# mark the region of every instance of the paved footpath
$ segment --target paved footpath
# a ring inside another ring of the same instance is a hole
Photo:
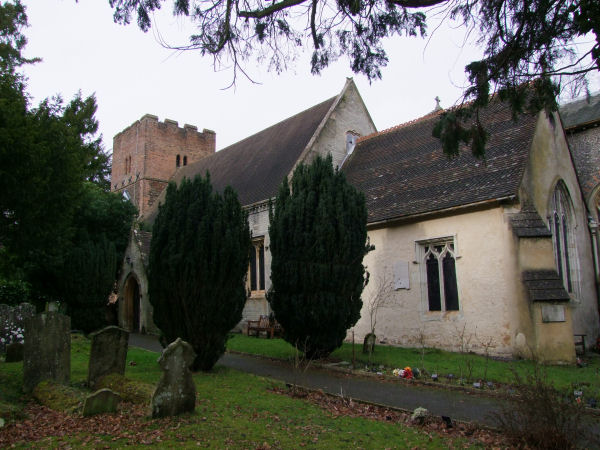
[[[416,407],[426,407],[432,414],[448,416],[454,419],[477,422],[484,425],[496,425],[492,414],[499,411],[504,399],[471,394],[463,391],[423,386],[406,383],[383,381],[373,377],[362,377],[314,367],[302,372],[295,370],[289,363],[245,355],[226,353],[217,364],[234,369],[315,389],[321,389],[326,392],[346,396],[360,400],[413,411]],[[129,345],[159,352],[163,350],[154,336],[130,334]],[[596,436],[600,436],[597,416],[592,421],[591,426]]]

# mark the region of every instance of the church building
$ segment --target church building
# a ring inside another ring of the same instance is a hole
[[[248,213],[254,246],[247,277],[249,295],[239,328],[243,329],[246,321],[270,312],[265,296],[270,286],[270,260],[268,226],[268,201],[276,195],[278,185],[301,162],[309,162],[316,155],[332,154],[334,164],[346,173],[348,181],[365,194],[368,212],[368,234],[375,247],[364,259],[371,281],[364,292],[362,317],[350,332],[359,340],[371,331],[369,304],[383,283],[390,285],[386,300],[378,310],[376,333],[378,341],[405,346],[423,345],[451,350],[466,349],[498,356],[535,358],[547,362],[574,362],[575,344],[583,338],[589,347],[599,337],[597,232],[600,177],[598,126],[600,113],[582,127],[554,114],[523,115],[515,123],[507,106],[493,100],[480,117],[489,135],[484,159],[475,159],[466,147],[455,158],[444,156],[440,142],[432,136],[432,129],[441,111],[378,133],[353,81],[348,79],[340,94],[220,151],[214,150],[214,133],[166,120],[164,124],[148,114],[114,138],[112,187],[132,199],[140,213],[141,228],[133,230],[119,280],[119,323],[132,331],[156,332],[148,299],[146,269],[152,226],[166,183],[209,172],[216,191],[231,184]],[[580,150],[570,149],[567,139],[578,139]]]

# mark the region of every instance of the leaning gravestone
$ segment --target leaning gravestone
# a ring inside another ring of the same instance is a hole
[[[90,335],[91,339],[91,348],[88,372],[88,386],[93,389],[97,382],[106,375],[114,373],[124,375],[125,372],[129,333],[125,330],[116,326],[108,326]]]
[[[23,377],[24,391],[28,393],[32,391],[38,383],[44,380],[50,380],[67,385],[70,379],[70,317],[54,312],[45,312],[37,315],[25,321]]]
[[[196,356],[190,344],[178,338],[165,349],[158,361],[163,373],[152,398],[152,418],[171,416],[186,412],[190,412],[194,410],[196,393],[195,386],[190,369]]]
[[[97,391],[85,398],[83,409],[83,416],[85,417],[103,413],[115,413],[118,405],[121,400],[120,395],[109,389],[104,388]]]

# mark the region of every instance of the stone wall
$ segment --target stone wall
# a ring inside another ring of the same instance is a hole
[[[594,210],[596,206],[593,202],[591,198],[597,191],[600,186],[600,125],[580,131],[567,133],[567,137],[580,182],[583,193],[589,208],[593,214],[597,213]]]
[[[376,291],[380,278],[396,284],[399,272],[396,268],[400,266],[407,268],[406,282],[395,286],[403,286],[394,290],[388,304],[379,309],[375,331],[379,341],[409,347],[420,347],[422,338],[425,346],[457,351],[461,348],[461,332],[469,343],[469,349],[478,352],[483,352],[482,342],[493,340],[494,346],[490,353],[500,356],[513,356],[514,340],[520,329],[522,320],[518,317],[518,305],[524,303],[518,288],[520,276],[517,272],[513,235],[503,206],[491,209],[468,212],[445,217],[434,217],[417,222],[399,223],[395,226],[368,230],[370,241],[376,249],[368,253],[363,262],[370,273],[370,281],[362,294],[363,304],[361,317],[354,328],[356,342],[360,342],[370,330],[368,301]],[[454,242],[456,271],[459,305],[459,311],[429,311],[428,303],[426,267],[420,243],[445,238]],[[352,329],[348,331],[347,340],[352,338]]]
[[[568,192],[573,210],[573,242],[576,259],[572,262],[574,274],[574,292],[569,303],[573,321],[572,332],[576,334],[587,334],[589,342],[594,342],[599,333],[598,314],[598,300],[596,288],[590,231],[588,225],[588,212],[579,185],[579,180],[574,168],[564,132],[557,115],[550,117],[540,114],[533,142],[527,169],[523,177],[520,194],[521,198],[532,202],[542,218],[547,224],[553,194],[558,182],[564,183]]]

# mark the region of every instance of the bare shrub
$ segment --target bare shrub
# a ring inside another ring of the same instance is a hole
[[[503,433],[519,443],[538,449],[569,449],[574,448],[586,438],[585,421],[582,421],[583,407],[575,402],[572,392],[558,390],[553,384],[549,382],[546,375],[538,365],[533,372],[524,377],[514,371],[516,383],[514,387],[515,392],[494,417]]]

